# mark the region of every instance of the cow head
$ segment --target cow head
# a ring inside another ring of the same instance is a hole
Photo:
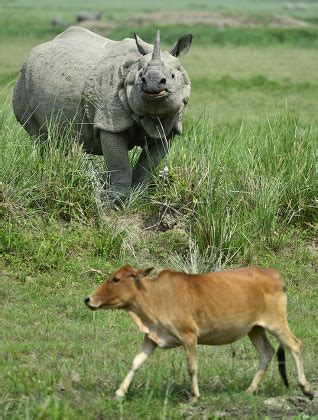
[[[107,279],[89,296],[84,299],[84,303],[92,310],[101,309],[118,309],[127,307],[134,299],[140,288],[142,288],[141,279],[149,274],[154,268],[150,268],[139,270],[130,265],[124,266],[114,273]]]

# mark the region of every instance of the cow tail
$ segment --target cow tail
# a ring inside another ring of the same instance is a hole
[[[287,377],[285,359],[285,351],[283,346],[281,345],[280,345],[277,351],[278,366],[279,372],[286,387],[289,387],[289,385]]]

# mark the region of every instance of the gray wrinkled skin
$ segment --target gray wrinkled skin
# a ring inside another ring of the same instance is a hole
[[[17,119],[30,135],[34,135],[43,140],[47,137],[48,125],[51,117],[58,122],[60,129],[72,121],[76,136],[86,152],[99,155],[103,153],[111,178],[112,189],[118,194],[126,194],[133,185],[145,184],[149,179],[149,170],[166,154],[174,134],[181,134],[183,113],[190,95],[190,80],[176,57],[189,51],[192,39],[192,35],[183,35],[169,52],[160,52],[159,32],[154,46],[146,43],[135,35],[135,40],[127,38],[121,41],[112,41],[81,27],[70,27],[51,41],[34,48],[22,68],[14,90],[13,107]],[[144,149],[133,171],[130,165],[127,151],[135,146],[140,146]]]

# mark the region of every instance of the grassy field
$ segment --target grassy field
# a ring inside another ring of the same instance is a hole
[[[243,15],[265,24],[261,27],[211,28],[198,24],[190,30],[196,35],[191,53],[181,59],[191,78],[192,92],[183,135],[176,138],[170,154],[155,172],[149,191],[135,191],[123,208],[115,210],[109,206],[103,193],[105,170],[102,159],[87,156],[66,137],[65,146],[70,152],[55,147],[54,131],[51,137],[52,143],[43,156],[13,117],[10,101],[13,83],[20,66],[33,46],[50,38],[59,31],[49,26],[50,18],[59,15],[70,22],[78,10],[86,9],[86,2],[17,0],[0,4],[0,150],[0,418],[90,419],[127,418],[270,418],[275,417],[313,418],[318,415],[317,403],[302,398],[296,383],[296,373],[292,358],[287,354],[287,371],[292,387],[284,389],[274,359],[256,396],[243,394],[258,365],[257,354],[247,339],[225,347],[201,347],[199,354],[199,382],[202,398],[196,406],[186,403],[190,386],[184,354],[181,349],[158,351],[138,373],[125,400],[117,403],[110,398],[125,374],[143,339],[127,315],[119,312],[90,312],[83,306],[83,298],[109,273],[128,262],[137,266],[155,266],[155,271],[168,267],[194,272],[257,264],[278,269],[286,280],[289,298],[289,322],[294,333],[302,340],[305,371],[314,388],[318,388],[318,305],[316,232],[317,224],[315,156],[317,146],[318,34],[315,24],[318,11],[316,3],[308,3],[305,10],[285,11],[284,2],[187,1],[186,9]],[[170,3],[163,1],[155,5],[144,0],[131,2],[109,1],[106,9],[103,1],[94,0],[89,8],[105,10],[103,19],[118,22],[108,33],[116,39],[136,29],[120,24],[126,17],[168,9]],[[313,23],[308,29],[270,28],[266,23],[277,13]],[[170,45],[178,35],[190,28],[172,25],[162,29],[165,45]],[[282,407],[270,408],[263,401],[276,396],[287,398]],[[140,34],[150,41],[156,25],[139,27]],[[169,178],[165,181],[157,174],[166,165],[169,169]],[[174,2],[174,10],[183,10],[186,2]]]

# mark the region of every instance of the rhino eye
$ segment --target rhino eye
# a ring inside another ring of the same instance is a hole
[[[119,278],[115,277],[114,276],[111,280],[111,283],[117,283],[121,280]]]
[[[172,78],[175,78],[175,74],[172,74]]]
[[[139,75],[139,77],[142,77],[142,72],[140,72]]]

